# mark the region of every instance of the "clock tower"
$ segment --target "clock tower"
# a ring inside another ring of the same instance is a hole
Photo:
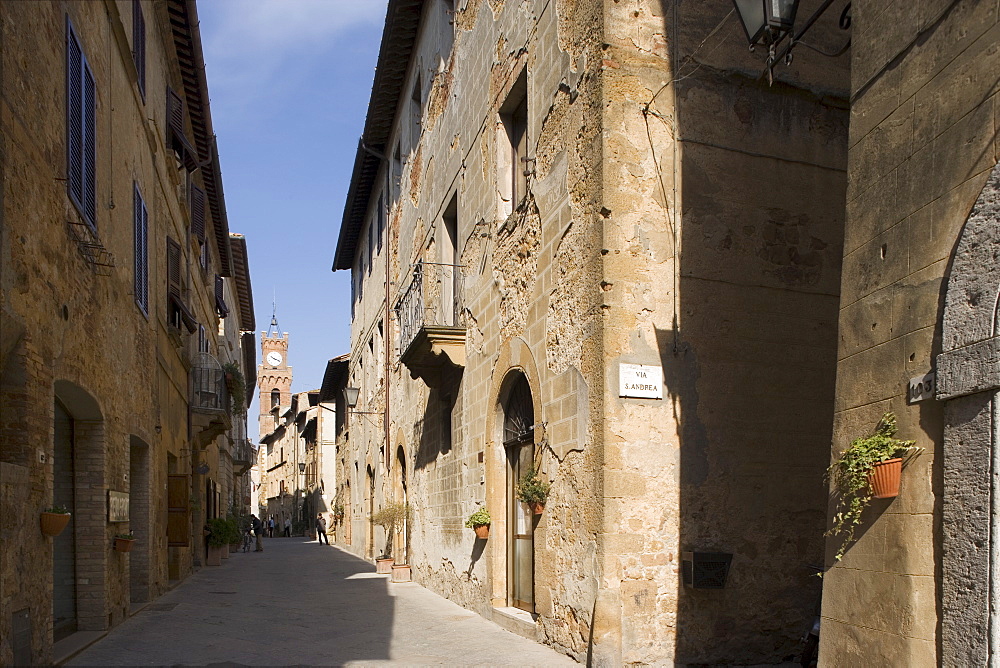
[[[262,361],[258,368],[259,406],[259,438],[273,431],[277,424],[277,417],[273,408],[285,409],[291,405],[292,368],[287,363],[287,356],[289,336],[287,332],[283,333],[279,331],[276,315],[272,314],[272,319],[267,331],[262,333],[261,342]]]

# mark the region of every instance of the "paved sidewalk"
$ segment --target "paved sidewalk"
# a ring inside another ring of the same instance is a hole
[[[235,553],[220,567],[206,567],[129,619],[65,665],[334,665],[461,665],[576,666],[575,662],[553,650],[509,632],[414,583],[390,584],[386,576],[375,575],[374,566],[335,547],[322,546],[301,538],[266,538],[264,553]]]

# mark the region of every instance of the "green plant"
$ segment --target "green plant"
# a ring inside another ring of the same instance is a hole
[[[57,514],[71,514],[69,509],[64,506],[59,505],[55,505],[46,509],[42,512]]]
[[[333,519],[338,522],[343,520],[345,515],[345,509],[343,505],[339,504],[334,504],[332,511]]]
[[[833,525],[827,535],[834,536],[843,535],[843,540],[834,558],[840,560],[853,539],[856,529],[860,524],[863,513],[872,499],[870,475],[876,464],[895,458],[914,448],[914,441],[894,439],[897,428],[895,414],[888,412],[883,415],[872,434],[854,439],[829,468],[827,473],[840,495],[838,502],[838,511],[833,518]]]
[[[231,536],[231,528],[229,522],[223,518],[210,518],[207,523],[209,531],[208,542],[211,547],[221,547],[232,543]]]
[[[407,504],[397,502],[388,504],[372,515],[371,520],[372,523],[383,527],[386,533],[386,544],[384,557],[388,557],[392,556],[394,538],[396,531],[405,521],[410,519],[411,515],[411,507]]]
[[[131,530],[127,533],[122,533],[114,535],[116,539],[127,540],[133,540],[136,538]]]
[[[231,412],[236,415],[242,415],[245,409],[246,395],[246,391],[245,380],[239,366],[231,361],[222,366],[225,373],[231,401]]]
[[[537,472],[533,466],[525,474],[521,476],[516,487],[516,496],[518,500],[524,503],[538,503],[544,505],[548,497],[550,491],[551,485],[539,477]]]
[[[491,517],[489,512],[485,507],[481,506],[466,520],[465,525],[468,528],[474,528],[477,526],[482,526],[491,524]]]

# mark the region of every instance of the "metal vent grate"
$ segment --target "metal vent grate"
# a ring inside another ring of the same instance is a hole
[[[682,577],[685,585],[692,588],[703,589],[721,589],[725,587],[726,582],[733,555],[729,553],[701,552],[683,552],[682,557]]]

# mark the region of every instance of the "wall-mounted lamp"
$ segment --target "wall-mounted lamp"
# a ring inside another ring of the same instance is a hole
[[[792,61],[792,49],[799,44],[828,57],[836,57],[843,54],[850,45],[850,40],[838,51],[830,53],[801,42],[801,38],[826,11],[835,0],[824,0],[818,9],[796,31],[795,20],[800,0],[732,0],[752,52],[757,44],[767,45],[768,55],[765,68],[769,83],[773,83],[773,67],[783,59],[787,66]],[[851,23],[851,2],[846,2],[839,23],[841,29],[848,30]],[[778,52],[777,47],[785,38],[789,38],[782,50]]]
[[[343,390],[345,401],[350,413],[372,415],[382,415],[382,412],[374,412],[358,411],[354,410],[358,401],[360,390],[359,388],[349,387],[345,387]]]
[[[302,462],[301,461],[298,465],[299,470],[300,474],[305,472],[306,464]]]

